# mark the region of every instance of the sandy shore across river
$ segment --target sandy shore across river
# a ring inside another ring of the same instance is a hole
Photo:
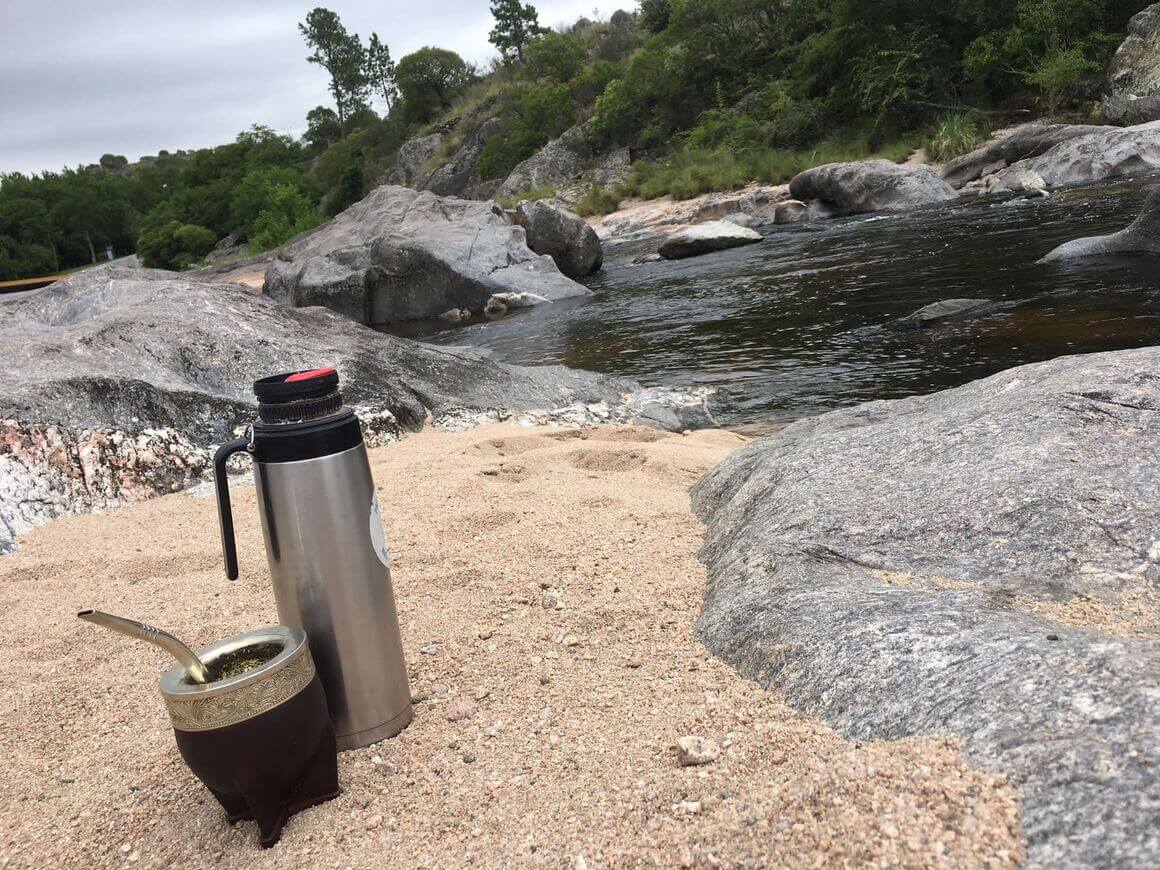
[[[222,574],[214,502],[181,493],[108,513],[56,521],[24,537],[19,552],[0,560],[0,862],[11,867],[718,866],[1008,866],[1022,855],[1015,792],[1000,776],[967,767],[953,742],[939,738],[863,743],[848,741],[712,659],[692,635],[705,577],[696,557],[702,529],[689,510],[687,489],[697,477],[743,441],[722,430],[675,435],[630,427],[574,431],[502,425],[462,433],[428,432],[371,452],[393,554],[393,576],[416,704],[414,722],[399,738],[340,756],[341,797],[292,818],[279,845],[262,852],[252,822],[229,827],[219,807],[181,763],[156,686],[164,654],[74,619],[76,610],[91,606],[161,625],[196,645],[276,620],[251,486],[234,492],[243,576],[231,585]],[[715,764],[681,768],[672,749],[677,738],[704,735],[723,747]]]

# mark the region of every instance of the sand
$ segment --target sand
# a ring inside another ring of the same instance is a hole
[[[371,452],[393,556],[393,574],[415,702],[415,722],[396,739],[340,756],[341,797],[292,818],[276,848],[261,851],[253,823],[228,826],[220,809],[180,760],[156,686],[165,654],[75,619],[75,611],[91,606],[155,623],[198,645],[276,620],[251,486],[234,491],[242,577],[231,585],[222,574],[214,503],[183,493],[107,513],[56,521],[24,537],[19,552],[0,560],[0,744],[5,764],[0,783],[0,862],[12,867],[74,866],[675,866],[1008,866],[1021,860],[1016,794],[1000,776],[967,767],[955,742],[941,738],[859,743],[846,740],[711,658],[692,634],[705,575],[696,557],[702,530],[688,509],[687,486],[743,441],[733,433],[712,431],[681,436],[630,428],[565,431],[504,425],[457,433],[425,433]],[[716,761],[703,766],[680,767],[673,744],[687,734],[708,738],[721,749]]]

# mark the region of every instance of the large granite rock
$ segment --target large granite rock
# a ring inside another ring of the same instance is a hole
[[[262,375],[326,364],[338,367],[346,399],[363,421],[371,445],[394,438],[400,429],[419,429],[428,419],[441,426],[527,413],[537,419],[581,422],[634,420],[678,430],[705,420],[703,400],[660,391],[640,391],[633,383],[558,367],[526,368],[499,364],[481,353],[463,348],[439,348],[378,333],[321,308],[292,309],[237,285],[208,283],[170,272],[97,268],[0,304],[0,341],[5,357],[0,373],[0,553],[11,545],[12,537],[52,517],[110,506],[185,487],[209,472],[213,445],[231,437],[257,415],[250,383]]]
[[[550,256],[564,274],[573,278],[585,276],[600,269],[603,259],[602,245],[594,230],[579,216],[547,200],[523,201],[517,207],[518,222],[525,230],[528,245],[535,253]]]
[[[996,173],[988,190],[994,192],[1028,190],[1027,178],[1040,179],[1048,188],[1089,184],[1109,179],[1127,178],[1160,172],[1160,121],[1125,128],[1105,127],[1063,141],[1037,156],[1023,159]]]
[[[925,166],[903,165],[880,159],[853,162],[824,164],[801,172],[790,181],[789,192],[792,198],[803,201],[819,200],[837,215],[845,215],[881,211],[908,211],[914,208],[954,200],[957,195],[953,188]]]
[[[701,479],[693,490],[694,509],[709,524],[703,558],[711,575],[696,631],[711,650],[751,677],[783,692],[792,704],[860,740],[948,733],[960,737],[971,762],[1006,773],[1022,794],[1022,818],[1032,867],[1153,867],[1160,848],[1160,789],[1156,753],[1160,743],[1160,400],[1160,347],[1060,359],[1016,368],[957,389],[895,401],[878,401],[804,420],[746,446]]]
[[[494,203],[447,198],[396,186],[382,186],[319,228],[281,248],[266,272],[265,291],[275,299],[291,306],[321,305],[368,325],[432,318],[453,307],[479,311],[493,294],[507,292],[529,292],[550,301],[587,294],[588,290],[563,275],[550,257],[538,255],[527,247],[524,232]]]
[[[1160,188],[1156,188],[1147,198],[1140,215],[1125,229],[1109,235],[1081,238],[1062,244],[1043,257],[1041,262],[1047,262],[1097,256],[1124,254],[1141,255],[1139,254],[1160,255]]]
[[[1102,103],[1103,114],[1112,123],[1135,124],[1160,120],[1160,2],[1144,8],[1131,19],[1128,26],[1128,36],[1115,53],[1109,70],[1108,91]]]
[[[592,164],[593,154],[586,138],[584,125],[579,125],[568,129],[556,139],[549,142],[533,155],[517,165],[499,187],[496,193],[497,197],[513,197],[526,192],[547,187],[559,187],[574,181]]]
[[[953,188],[959,188],[986,175],[1000,171],[1008,166],[1026,158],[1039,156],[1062,142],[1081,136],[1106,132],[1108,127],[1087,125],[1045,124],[1029,124],[1018,128],[1009,133],[947,163],[940,174]]]
[[[660,256],[669,260],[681,259],[761,242],[764,236],[753,229],[724,221],[708,221],[678,230],[667,237],[660,246],[659,251]]]
[[[434,157],[441,145],[443,136],[437,132],[421,136],[406,140],[398,150],[395,167],[388,176],[390,183],[406,186],[413,186],[426,172],[426,165]]]

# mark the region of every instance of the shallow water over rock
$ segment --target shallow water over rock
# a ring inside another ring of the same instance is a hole
[[[499,320],[449,330],[433,326],[408,331],[433,343],[487,347],[502,361],[524,364],[554,363],[629,376],[654,384],[719,388],[722,423],[735,426],[766,425],[872,399],[900,397],[962,384],[1011,366],[1067,354],[1142,346],[1160,342],[1160,259],[1138,257],[1041,264],[1035,261],[1065,240],[1119,230],[1135,218],[1153,181],[1059,192],[1049,199],[1013,202],[980,198],[903,215],[863,217],[763,229],[764,243],[681,261],[630,265],[634,255],[657,247],[658,241],[606,247],[605,268],[586,282],[597,295],[585,300],[560,302]],[[891,329],[890,322],[934,301],[967,297],[1019,303],[980,317],[909,332]]]

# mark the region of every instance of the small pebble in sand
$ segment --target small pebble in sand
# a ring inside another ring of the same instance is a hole
[[[477,688],[473,694],[474,701],[481,701],[487,697],[490,693],[488,689],[484,688]]]
[[[383,822],[383,815],[377,813],[367,818],[365,825],[367,830],[373,830],[379,828]]]
[[[676,745],[680,766],[697,766],[711,763],[717,759],[720,753],[720,747],[712,741],[700,736],[690,735],[679,738]]]
[[[504,728],[504,721],[497,721],[483,730],[485,734],[490,737],[495,737]]]
[[[448,721],[458,721],[470,718],[474,713],[477,706],[474,701],[466,698],[461,698],[452,702],[447,710],[446,717]]]
[[[419,653],[427,655],[434,655],[440,651],[440,644],[437,643],[433,643],[420,648]]]
[[[572,635],[566,635],[563,640],[563,644],[567,647],[576,647],[580,645],[580,640],[576,636]]]
[[[680,803],[679,808],[681,812],[691,815],[696,815],[700,813],[702,808],[702,805],[700,801],[684,801]]]

